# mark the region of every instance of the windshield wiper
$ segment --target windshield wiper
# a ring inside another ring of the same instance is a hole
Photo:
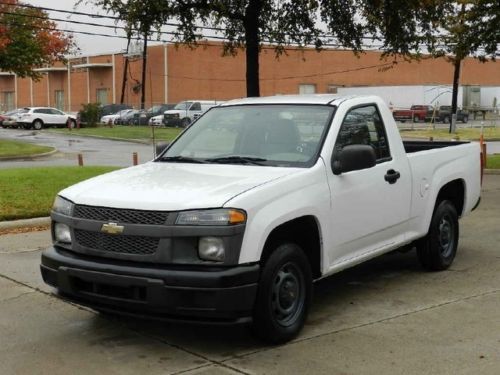
[[[206,163],[202,160],[188,157],[177,155],[179,156],[164,156],[157,159],[155,160],[157,161],[172,162],[176,162],[183,163],[181,162],[190,163]]]
[[[265,165],[262,163],[267,161],[267,159],[255,157],[240,156],[234,155],[233,156],[217,157],[213,158],[205,159],[206,162],[213,163],[225,163],[232,164],[230,163],[246,164],[261,165]]]

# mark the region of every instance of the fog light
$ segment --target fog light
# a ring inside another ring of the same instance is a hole
[[[71,243],[71,234],[69,226],[65,224],[60,223],[56,223],[54,227],[54,232],[55,240],[62,243]]]
[[[215,261],[223,261],[225,256],[225,252],[223,240],[221,238],[213,237],[203,237],[199,239],[199,247],[198,249],[199,257],[204,260]]]

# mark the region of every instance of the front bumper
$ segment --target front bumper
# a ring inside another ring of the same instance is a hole
[[[52,246],[42,253],[41,270],[44,281],[57,289],[61,297],[98,310],[127,315],[149,317],[167,320],[177,320],[205,322],[234,323],[250,320],[252,313],[259,275],[259,264],[228,267],[189,267],[163,266],[119,260],[105,259],[78,254]]]
[[[174,118],[168,117],[170,118],[165,118],[163,119],[163,123],[165,126],[169,126],[178,127],[182,126],[182,120],[179,116],[179,118]]]

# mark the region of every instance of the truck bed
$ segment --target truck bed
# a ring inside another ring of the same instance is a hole
[[[403,141],[403,143],[406,153],[412,153],[434,149],[448,147],[456,146],[469,143],[471,142],[455,141]]]

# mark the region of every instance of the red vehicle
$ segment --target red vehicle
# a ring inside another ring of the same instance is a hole
[[[397,110],[393,111],[393,116],[395,120],[403,122],[413,120],[411,121],[417,122],[431,120],[433,116],[434,112],[434,107],[429,105],[412,105],[410,109],[404,110]]]

